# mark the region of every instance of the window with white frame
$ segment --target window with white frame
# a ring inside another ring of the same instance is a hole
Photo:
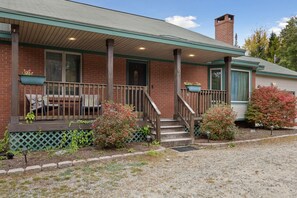
[[[46,51],[46,56],[45,65],[46,81],[62,82],[70,82],[77,83],[81,82],[81,54],[65,52],[53,51]],[[54,87],[49,89],[50,94],[62,94],[63,90],[57,87]],[[73,88],[68,89],[67,86],[65,92],[66,95],[70,94],[71,95],[78,94],[78,90],[74,90]]]
[[[215,69],[210,69],[210,89],[213,90],[222,90],[222,69],[220,68],[213,68]]]
[[[234,101],[245,102],[249,100],[250,88],[251,71],[232,69],[231,74],[231,100]]]

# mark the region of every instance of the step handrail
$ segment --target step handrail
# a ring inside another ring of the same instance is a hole
[[[195,139],[194,132],[194,119],[195,113],[188,103],[182,98],[180,94],[177,94],[178,98],[177,103],[178,101],[177,107],[178,105],[178,111],[177,113],[180,118],[184,123],[189,130],[190,136],[192,140],[192,143],[194,143],[194,137]]]
[[[156,140],[160,142],[161,140],[161,132],[160,121],[161,113],[160,111],[149,95],[145,89],[144,94],[144,121],[150,120],[149,121],[152,125],[156,132]]]

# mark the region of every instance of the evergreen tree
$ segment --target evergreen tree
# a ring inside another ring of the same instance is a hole
[[[270,35],[268,47],[267,52],[267,61],[274,62],[272,63],[277,63],[276,57],[279,57],[277,52],[280,46],[280,41],[278,36],[277,36],[273,31]]]
[[[281,31],[280,38],[280,43],[281,41],[280,47],[278,51],[280,62],[279,64],[293,70],[297,71],[297,17],[293,17],[288,21],[288,25]]]
[[[252,36],[245,40],[245,43],[243,47],[245,49],[248,51],[250,56],[255,57],[261,58],[266,60],[266,55],[268,47],[269,42],[268,40],[266,31],[263,29],[261,28],[256,30]]]
[[[238,44],[238,36],[236,32],[235,37],[235,44],[234,45],[235,47],[239,47]]]

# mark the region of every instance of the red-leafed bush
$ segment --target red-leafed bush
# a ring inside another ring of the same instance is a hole
[[[137,119],[136,113],[133,112],[133,108],[131,106],[108,102],[102,105],[103,114],[96,119],[92,125],[94,133],[94,144],[100,148],[112,148],[116,147],[117,148],[125,146],[126,141],[136,129],[136,117]]]
[[[257,123],[261,125],[266,128],[268,128],[272,126],[280,128],[285,127],[294,126],[293,121],[296,117],[297,113],[296,108],[297,101],[295,96],[288,92],[281,90],[274,86],[260,86],[253,91],[249,105],[245,116],[248,121],[252,123]]]
[[[225,139],[230,140],[234,139],[235,133],[236,133],[238,129],[235,125],[236,114],[232,109],[230,106],[224,105],[218,105],[209,109],[203,116],[200,130],[205,133],[210,131],[210,139],[219,140],[217,139],[221,140]]]

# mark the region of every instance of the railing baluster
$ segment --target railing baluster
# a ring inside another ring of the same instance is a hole
[[[97,102],[95,101],[97,97],[100,105],[104,101],[106,93],[106,84],[88,83],[62,82],[45,81],[44,87],[27,85],[21,85],[20,94],[23,95],[23,102],[21,97],[20,106],[24,106],[19,108],[24,110],[19,112],[20,119],[24,121],[28,108],[31,112],[34,105],[34,111],[37,120],[64,119],[70,120],[73,119],[93,119],[100,115],[99,106],[96,106]],[[134,110],[141,116],[141,112],[145,112],[148,117],[153,120],[155,126],[158,115],[155,112],[154,107],[151,108],[150,101],[145,97],[146,87],[142,86],[126,85],[115,85],[115,102],[132,105],[134,106]],[[82,95],[89,95],[89,101],[85,101],[86,104],[82,104]],[[27,101],[32,101],[33,97],[37,99],[35,105]],[[85,111],[80,107],[86,105]],[[25,97],[27,93],[28,98]],[[88,109],[88,102],[90,103]],[[35,110],[35,106],[36,104],[36,112]]]

